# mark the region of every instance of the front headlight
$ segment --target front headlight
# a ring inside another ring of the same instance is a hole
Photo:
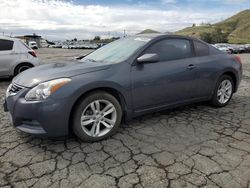
[[[57,79],[42,83],[33,88],[26,94],[25,99],[29,101],[38,101],[43,100],[47,98],[53,93],[66,84],[72,80],[68,78],[59,78],[61,79]]]
[[[8,98],[10,95],[10,93],[9,93],[12,86],[12,82],[8,87],[6,91],[6,93],[5,97]]]

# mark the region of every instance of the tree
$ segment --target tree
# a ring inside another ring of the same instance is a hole
[[[222,28],[216,28],[215,30],[210,33],[206,32],[201,33],[200,36],[201,40],[203,40],[208,43],[227,43],[228,41],[228,35],[230,34],[226,33],[223,33],[221,29]]]
[[[202,40],[208,43],[212,43],[212,38],[211,33],[204,32],[200,34],[200,36],[201,40]]]
[[[212,39],[212,43],[227,43],[228,41],[228,33],[223,33],[221,29],[222,28],[216,28],[211,34]]]
[[[99,36],[95,36],[94,39],[96,41],[100,41],[101,39],[101,37]]]

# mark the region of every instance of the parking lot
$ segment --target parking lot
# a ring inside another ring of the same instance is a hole
[[[78,140],[74,137],[63,140],[52,140],[39,138],[19,132],[11,126],[1,106],[0,111],[0,187],[83,187],[97,188],[102,187],[134,187],[138,188],[147,187],[228,187],[232,188],[243,187],[250,187],[250,54],[240,54],[243,61],[244,76],[238,92],[227,107],[217,109],[211,107],[205,103],[196,104],[147,115],[137,118],[122,125],[117,134],[107,140],[96,143],[85,143]],[[76,56],[91,52],[82,50],[50,49],[38,49],[38,55],[45,63],[58,60],[69,60]],[[4,97],[6,88],[10,82],[9,80],[0,80],[0,99]]]

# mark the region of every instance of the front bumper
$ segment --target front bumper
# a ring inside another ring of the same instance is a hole
[[[7,97],[4,104],[4,109],[11,117],[12,123],[14,127],[26,133],[44,136],[51,137],[60,137],[67,136],[69,132],[69,125],[70,109],[66,99],[49,99],[42,101],[27,101],[23,98],[29,89],[24,89],[16,95]]]

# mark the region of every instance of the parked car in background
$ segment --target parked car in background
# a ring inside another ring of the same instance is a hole
[[[245,49],[246,53],[250,53],[250,44],[246,44],[245,47]]]
[[[214,46],[218,49],[222,51],[227,52],[231,54],[235,54],[244,53],[245,49],[242,45],[229,44],[225,43],[217,43],[219,44],[214,44]]]
[[[228,44],[229,49],[232,50],[232,53],[237,54],[241,53],[241,49],[242,50],[239,45],[232,44]]]
[[[232,54],[232,50],[230,50],[228,46],[223,44],[213,44],[215,45],[212,45],[221,51],[229,54]]]
[[[68,49],[70,47],[67,45],[62,45],[63,50],[64,49]]]
[[[245,45],[237,45],[239,49],[239,53],[246,53],[246,49]]]
[[[7,89],[4,108],[9,114],[14,126],[18,129],[28,133],[53,137],[68,135],[71,130],[82,140],[92,142],[104,139],[114,134],[120,125],[122,119],[129,119],[144,114],[191,103],[202,101],[209,101],[214,107],[223,107],[227,105],[238,88],[242,75],[242,65],[239,58],[222,52],[210,45],[195,38],[172,35],[151,34],[149,35],[141,35],[120,39],[106,45],[89,54],[80,61],[76,61],[69,63],[59,63],[43,65],[24,72],[16,77]]]
[[[15,76],[20,73],[32,67],[39,65],[39,61],[34,50],[33,50],[21,41],[21,40],[13,38],[0,37],[0,77],[4,77]]]
[[[30,41],[29,40],[28,45],[31,49],[38,49],[37,43],[34,41]]]
[[[60,44],[53,44],[48,46],[50,47],[48,48],[62,48],[62,45]]]
[[[40,40],[40,45],[42,48],[46,48],[49,47],[49,44],[47,40],[43,39]]]

